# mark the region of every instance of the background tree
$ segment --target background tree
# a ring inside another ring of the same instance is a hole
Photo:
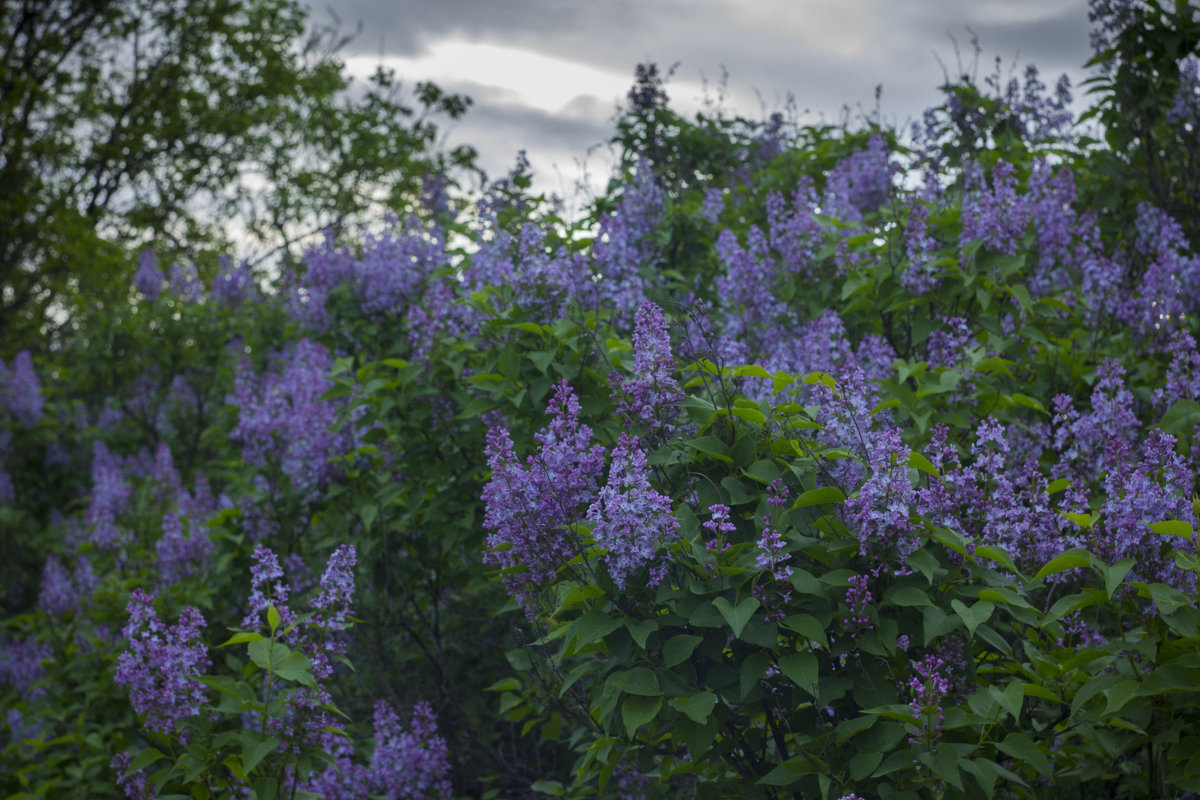
[[[381,67],[363,90],[355,90],[336,53],[346,41],[335,24],[310,28],[304,7],[290,0],[6,0],[0,7],[0,276],[0,330],[7,355],[29,346],[44,347],[71,325],[81,307],[124,300],[135,249],[154,243],[165,257],[194,260],[202,272],[215,270],[216,255],[233,253],[259,261],[296,255],[295,246],[308,234],[377,212],[382,201],[395,210],[417,195],[423,176],[473,162],[470,147],[436,155],[434,115],[460,116],[470,101],[418,83],[411,106],[394,75]]]

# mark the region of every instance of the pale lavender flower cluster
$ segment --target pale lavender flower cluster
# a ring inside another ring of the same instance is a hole
[[[38,606],[54,617],[62,617],[80,612],[84,603],[89,599],[97,586],[98,580],[87,558],[81,555],[77,558],[73,574],[69,573],[58,557],[51,554],[44,567],[39,591]]]
[[[638,446],[637,439],[623,433],[613,451],[608,481],[588,508],[586,519],[593,524],[592,537],[596,544],[605,551],[603,558],[616,587],[623,590],[629,576],[654,560],[655,544],[677,538],[679,522],[673,515],[670,500],[652,488],[647,475],[646,456]],[[665,574],[665,563],[650,569],[647,585],[653,587],[660,583]]]
[[[22,350],[16,355],[10,369],[0,359],[0,397],[4,406],[21,427],[32,428],[37,425],[42,415],[44,404],[41,383],[35,371],[31,354],[28,350]]]
[[[929,210],[925,203],[916,202],[913,206],[905,228],[905,253],[908,263],[899,276],[900,284],[916,296],[923,296],[936,287],[939,281],[940,268],[934,263],[937,243],[928,230]]]
[[[962,231],[960,237],[961,245],[980,238],[986,247],[1010,256],[1015,253],[1029,221],[1030,211],[1027,199],[1017,192],[1017,182],[1012,165],[1002,160],[993,167],[990,188],[986,182],[979,164],[972,163],[965,168],[965,182],[962,206]]]
[[[153,607],[153,598],[139,588],[134,590],[127,607],[130,618],[122,633],[130,649],[120,655],[114,679],[117,684],[129,687],[131,703],[138,714],[146,714],[146,727],[161,734],[177,733],[185,745],[190,733],[187,729],[179,730],[179,723],[198,713],[205,700],[204,687],[195,679],[212,665],[201,635],[206,621],[195,607],[185,607],[176,626],[167,627],[162,623]]]
[[[1193,53],[1184,57],[1179,63],[1179,82],[1172,107],[1167,113],[1168,120],[1175,125],[1191,126],[1190,132],[1194,134],[1200,127],[1200,57]]]
[[[93,446],[94,455],[91,471],[93,488],[85,518],[89,531],[89,540],[101,549],[114,549],[127,538],[127,532],[118,526],[118,518],[125,510],[132,496],[132,490],[124,477],[120,458],[110,452],[102,441],[97,440]]]
[[[169,510],[162,517],[162,535],[156,543],[156,562],[162,583],[168,585],[192,576],[198,567],[210,557],[214,550],[213,544],[195,518],[189,519],[190,525],[185,533],[184,525],[178,514]]]
[[[869,435],[867,442],[867,476],[856,494],[845,501],[844,511],[848,519],[853,522],[861,553],[881,555],[897,553],[902,564],[916,547],[917,542],[913,535],[915,528],[910,518],[916,504],[917,496],[908,477],[909,448],[904,444],[899,427]]]
[[[944,671],[948,664],[942,659],[931,654],[926,656],[920,661],[914,661],[909,664],[913,675],[907,683],[911,698],[909,704],[913,716],[919,720],[919,727],[911,733],[908,740],[910,744],[924,746],[932,753],[936,753],[936,742],[940,739],[942,727],[945,721],[942,704],[950,692],[950,683]]]
[[[645,292],[648,285],[645,274],[654,267],[655,247],[650,237],[662,218],[665,196],[655,179],[653,170],[647,160],[641,158],[635,166],[631,180],[627,182],[613,214],[601,217],[597,237],[593,247],[594,270],[599,279],[599,291],[602,302],[613,305],[618,319],[628,321],[645,301]]]
[[[45,676],[45,670],[41,663],[52,656],[52,650],[48,644],[40,643],[32,636],[28,636],[23,639],[17,640],[0,639],[0,684],[12,685],[26,702],[45,693],[44,689],[33,687],[34,682]]]
[[[867,148],[854,152],[829,171],[822,207],[828,213],[845,221],[860,221],[863,215],[878,210],[888,198],[897,166],[892,164],[883,137],[873,133],[868,139]]]
[[[627,380],[617,373],[611,374],[612,398],[617,399],[620,412],[649,429],[652,439],[658,435],[669,434],[679,413],[684,395],[674,375],[675,364],[665,318],[660,307],[647,301],[637,312],[632,340],[633,348],[633,376]]]
[[[534,608],[534,595],[538,588],[553,579],[558,569],[576,554],[576,544],[564,528],[580,518],[580,511],[595,501],[604,461],[604,447],[591,444],[592,429],[579,421],[580,404],[565,380],[558,385],[549,406],[550,424],[534,435],[541,449],[527,458],[526,466],[520,465],[507,429],[495,427],[488,431],[486,453],[492,475],[481,494],[485,505],[484,524],[489,532],[484,560],[505,570],[502,580],[509,592],[531,614]]]
[[[184,303],[200,303],[204,298],[204,286],[199,277],[195,265],[190,263],[185,264],[175,263],[171,268],[169,276],[168,291]]]
[[[139,267],[133,278],[133,285],[148,301],[153,302],[158,299],[162,292],[165,278],[157,263],[157,255],[153,249],[145,249],[139,256]]]
[[[785,280],[795,278],[810,279],[816,277],[814,273],[818,253],[823,243],[824,229],[814,215],[819,205],[819,200],[811,179],[806,176],[800,180],[792,193],[790,209],[783,195],[774,191],[768,192],[766,204],[769,244],[778,255]],[[847,185],[842,188],[848,192],[853,192],[852,187]]]
[[[1133,296],[1120,306],[1120,316],[1144,336],[1157,336],[1163,340],[1182,326],[1185,315],[1193,315],[1200,310],[1200,257],[1190,255],[1188,244],[1181,225],[1168,214],[1146,203],[1138,205],[1137,224],[1137,249],[1150,261]]]
[[[714,225],[718,223],[720,215],[723,212],[725,204],[724,197],[725,193],[721,188],[713,187],[706,190],[705,194],[698,213],[699,217]]]
[[[378,319],[394,315],[402,317],[416,301],[431,273],[447,263],[444,233],[438,224],[424,224],[415,216],[407,217],[402,225],[396,216],[390,216],[382,233],[365,235],[359,257],[349,249],[337,247],[332,232],[327,231],[322,244],[307,251],[304,257],[304,271],[301,277],[293,276],[288,306],[291,315],[311,330],[323,333],[330,323],[327,305],[330,296],[343,287],[357,299],[361,311],[365,316]]]
[[[346,745],[332,766],[304,786],[305,790],[317,793],[330,800],[356,800],[367,796],[388,798],[392,800],[431,800],[449,797],[453,791],[448,777],[447,742],[438,732],[436,718],[430,706],[423,702],[416,703],[407,731],[402,727],[395,711],[384,701],[377,701],[374,713],[375,748],[367,764],[357,764],[352,761],[353,750]]]
[[[1135,455],[1118,445],[1114,448],[1119,454],[1104,481],[1105,500],[1101,510],[1102,521],[1096,538],[1102,557],[1113,561],[1132,556],[1137,576],[1143,580],[1164,582],[1189,593],[1195,591],[1195,573],[1179,570],[1170,554],[1173,547],[1195,552],[1194,544],[1189,541],[1170,540],[1152,531],[1147,524],[1165,520],[1181,520],[1190,524],[1195,531],[1200,526],[1189,495],[1195,484],[1195,475],[1175,450],[1175,437],[1155,428],[1140,446],[1140,459],[1134,464]]]
[[[228,307],[235,308],[255,295],[256,290],[251,269],[249,263],[243,260],[236,267],[227,256],[221,256],[219,260],[219,268],[212,285],[211,296],[217,302]]]
[[[320,398],[333,385],[328,376],[332,368],[330,356],[321,344],[302,338],[283,355],[283,363],[279,372],[256,377],[245,362],[236,377],[234,401],[239,407],[238,423],[231,435],[232,440],[243,444],[243,460],[259,468],[276,467],[290,480],[292,490],[307,501],[315,500],[334,477],[336,469],[329,461],[347,448],[346,435],[338,430],[336,405]]]

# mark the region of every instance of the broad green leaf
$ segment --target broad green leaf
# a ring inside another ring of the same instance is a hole
[[[712,602],[722,616],[729,625],[735,636],[740,637],[745,626],[760,606],[759,600],[753,597],[744,598],[734,607],[725,597],[717,597]]]
[[[815,489],[809,490],[801,494],[792,505],[796,508],[801,508],[826,503],[841,503],[846,499],[844,494],[838,487],[821,487]]]
[[[645,649],[647,639],[650,634],[657,630],[658,626],[656,622],[652,619],[644,619],[639,621],[635,621],[631,619],[625,619],[625,626],[631,636],[640,648]]]
[[[1105,565],[1102,570],[1104,575],[1105,583],[1105,590],[1109,599],[1113,598],[1114,593],[1132,568],[1134,562],[1132,558],[1128,558],[1121,560],[1110,566]]]
[[[272,633],[276,631],[281,621],[281,616],[279,612],[276,608],[273,603],[269,603],[267,611],[267,619],[269,627]]]
[[[702,637],[689,634],[679,634],[666,641],[662,649],[662,662],[665,667],[672,667],[690,658],[695,649],[702,641]]]
[[[1034,581],[1040,580],[1046,577],[1073,569],[1092,567],[1095,562],[1094,556],[1085,551],[1068,551],[1052,559],[1039,570],[1034,577]]]
[[[218,647],[224,647],[236,644],[263,641],[264,637],[260,634],[255,632],[243,632],[234,635]]]
[[[635,695],[646,696],[657,696],[662,694],[656,675],[652,670],[644,667],[636,667],[629,670],[614,673],[609,676],[606,682],[608,688]]]
[[[122,776],[126,778],[165,757],[165,754],[152,746],[143,750],[136,756],[132,759],[130,765]]]
[[[1002,742],[997,743],[997,748],[1018,760],[1031,765],[1039,775],[1049,775],[1050,767],[1047,757],[1034,741],[1026,733],[1016,732],[1010,732]]]
[[[709,691],[701,691],[696,694],[686,698],[673,698],[668,703],[674,708],[687,716],[698,724],[705,724],[711,714],[716,702],[716,695]]]
[[[256,731],[247,729],[242,731],[242,764],[244,773],[248,775],[262,760],[278,746],[280,740],[273,736],[263,736]]]
[[[778,662],[781,672],[797,686],[815,697],[818,693],[819,682],[819,661],[814,653],[789,653],[779,657]]]
[[[654,719],[662,707],[662,698],[630,695],[622,703],[621,711],[627,737],[633,738],[638,728]]]
[[[896,586],[885,594],[885,601],[901,607],[913,607],[930,606],[934,604],[925,592],[919,588],[910,584]]]
[[[1157,534],[1168,536],[1176,536],[1188,540],[1192,539],[1193,533],[1193,528],[1190,523],[1182,520],[1165,520],[1146,524]]]
[[[1091,529],[1096,521],[1093,515],[1089,514],[1061,511],[1060,509],[1060,514],[1074,522],[1085,530]]]
[[[989,618],[994,610],[994,604],[986,600],[980,600],[970,607],[958,599],[951,600],[951,606],[966,625],[970,639],[974,637],[975,629]]]
[[[620,618],[610,616],[601,610],[593,610],[585,614],[575,621],[572,626],[572,631],[577,640],[577,646],[579,647],[601,641],[607,635],[623,625]]]
[[[294,681],[312,689],[316,689],[316,683],[313,677],[311,664],[308,659],[302,652],[292,651],[282,657],[273,667],[274,673],[286,680]]]
[[[914,450],[909,453],[909,466],[929,475],[934,477],[938,477],[938,473],[932,462],[920,452]]]

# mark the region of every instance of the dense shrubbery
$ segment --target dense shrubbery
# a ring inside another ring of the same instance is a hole
[[[351,245],[329,238],[275,282],[223,261],[206,285],[187,264],[163,270],[150,252],[130,265],[130,303],[76,321],[78,333],[53,352],[11,354],[0,373],[0,514],[8,557],[0,683],[6,714],[0,777],[6,796],[357,797],[533,796],[600,797],[1165,797],[1200,791],[1200,611],[1197,604],[1200,442],[1200,260],[1193,249],[1200,23],[1184,6],[1094,2],[1099,90],[1092,115],[1108,126],[1103,144],[1073,126],[1065,82],[1050,92],[1032,70],[1013,84],[957,82],[911,132],[677,117],[656,70],[642,66],[617,133],[623,168],[588,220],[567,222],[527,187],[521,166],[470,204],[439,191]],[[1134,46],[1153,25],[1170,26],[1173,43],[1143,53]]]

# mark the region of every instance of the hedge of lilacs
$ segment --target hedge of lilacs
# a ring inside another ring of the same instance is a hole
[[[1095,1],[1094,126],[1071,117],[1069,85],[1046,86],[1033,68],[1011,81],[962,79],[909,131],[879,126],[800,127],[780,114],[765,121],[675,115],[657,69],[642,65],[614,139],[625,160],[588,218],[564,221],[553,203],[530,195],[524,164],[474,198],[430,175],[424,197],[353,242],[329,236],[273,281],[231,261],[163,266],[151,250],[132,260],[129,307],[93,310],[64,351],[10,354],[0,366],[0,514],[6,553],[0,687],[5,712],[0,781],[8,797],[826,797],[1172,797],[1200,791],[1200,617],[1194,532],[1200,525],[1200,268],[1196,156],[1200,153],[1200,21],[1184,6]],[[1112,125],[1117,119],[1159,145],[1152,157]]]

